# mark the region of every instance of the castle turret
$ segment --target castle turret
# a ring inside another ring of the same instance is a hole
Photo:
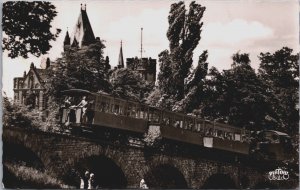
[[[70,42],[71,40],[68,32],[67,30],[66,35],[64,41],[64,52],[66,50],[66,46],[70,46],[71,45]]]
[[[122,42],[121,40],[120,52],[119,53],[118,68],[124,68],[123,52],[122,49]]]
[[[91,44],[95,43],[96,40],[90,23],[87,14],[86,9],[86,5],[84,6],[83,7],[81,3],[81,9],[79,17],[74,29],[73,35],[71,38],[71,43],[69,43],[73,46],[77,46],[80,48],[83,46],[87,46]]]

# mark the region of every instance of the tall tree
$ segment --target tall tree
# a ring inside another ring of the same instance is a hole
[[[167,33],[167,35],[169,42],[169,50],[165,50],[159,54],[160,70],[158,77],[158,88],[149,96],[149,103],[164,108],[171,109],[177,101],[180,101],[185,98],[186,94],[185,82],[191,73],[193,60],[193,52],[200,40],[201,29],[203,24],[201,21],[205,8],[199,4],[195,3],[194,1],[190,3],[189,10],[187,10],[183,1],[172,4],[170,10],[168,18],[169,26]],[[175,108],[173,110],[183,111]]]
[[[208,61],[207,63],[208,53],[206,49],[199,57],[199,59],[197,67],[191,71],[190,75],[186,78],[185,83],[185,97],[181,100],[177,102],[173,108],[174,111],[186,112],[190,113],[200,105],[204,95],[203,93],[204,87],[204,82],[207,75],[208,69]]]
[[[259,75],[262,80],[265,81],[268,87],[267,90],[276,96],[273,100],[272,105],[275,111],[279,116],[282,122],[281,129],[291,134],[295,133],[298,129],[299,117],[298,113],[299,109],[298,105],[299,103],[298,99],[299,83],[299,54],[293,54],[293,50],[287,47],[283,47],[283,48],[273,53],[268,52],[260,54],[259,58],[261,62],[259,69]]]
[[[182,2],[172,4],[168,18],[169,24],[169,28],[167,32],[167,35],[169,42],[171,66],[172,70],[173,87],[175,91],[175,96],[176,100],[180,100],[184,98],[184,80],[189,74],[190,69],[193,62],[193,51],[197,46],[200,40],[200,35],[202,31],[203,22],[201,22],[205,8],[199,4],[195,3],[194,1],[190,3],[189,9],[188,13],[185,8],[185,4],[181,1]]]
[[[8,1],[3,4],[2,28],[5,33],[3,40],[3,44],[2,49],[8,51],[8,57],[14,58],[20,56],[28,59],[28,53],[38,57],[42,54],[46,54],[51,48],[50,41],[56,39],[61,30],[56,28],[56,32],[52,33],[50,30],[52,26],[51,27],[51,23],[57,14],[55,7],[52,3],[44,1]]]

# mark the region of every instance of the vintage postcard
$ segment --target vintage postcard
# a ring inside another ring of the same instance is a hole
[[[208,0],[186,1],[115,0],[83,1],[62,0],[58,1],[3,1],[2,6],[2,110],[3,173],[2,187],[12,189],[102,189],[124,189],[129,188],[154,189],[299,189],[299,2],[295,0],[272,1],[240,0],[212,1]]]

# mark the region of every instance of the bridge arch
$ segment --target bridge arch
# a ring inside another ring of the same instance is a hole
[[[148,187],[151,188],[164,188],[181,189],[188,188],[187,183],[183,174],[175,167],[169,164],[162,164],[154,167],[149,170],[144,176],[145,181]]]
[[[94,155],[80,159],[74,166],[74,170],[75,169],[78,177],[83,176],[86,171],[90,171],[89,172],[94,174],[95,178],[96,185],[100,188],[126,188],[127,186],[127,179],[121,167],[112,159],[106,156],[102,155]],[[76,181],[72,181],[74,185],[79,186],[79,181],[81,180],[75,178]]]
[[[237,188],[235,183],[233,179],[231,178],[229,174],[228,174],[217,173],[212,175],[206,180],[201,188],[202,189],[235,189]]]
[[[23,165],[29,167],[42,171],[44,170],[45,166],[40,157],[34,152],[30,149],[21,144],[11,143],[4,141],[3,142],[3,163],[10,163]]]

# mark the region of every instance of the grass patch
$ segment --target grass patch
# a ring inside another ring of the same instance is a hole
[[[4,177],[3,181],[4,181],[5,188],[53,188],[58,189],[75,188],[75,187],[67,185],[66,185],[61,181],[51,176],[45,172],[42,172],[36,169],[26,166],[10,163],[4,163]]]

